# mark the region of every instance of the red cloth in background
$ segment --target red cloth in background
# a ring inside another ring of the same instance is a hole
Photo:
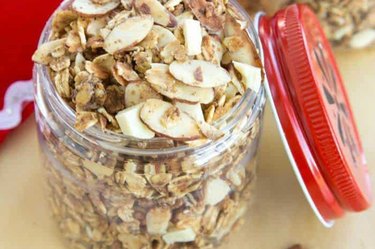
[[[9,85],[18,80],[29,80],[32,76],[32,64],[31,57],[36,47],[42,30],[49,17],[61,2],[61,0],[23,0],[21,1],[2,1],[0,5],[0,23],[1,27],[0,40],[0,111],[3,107],[4,101],[4,95]],[[29,102],[23,113],[23,122],[33,111],[33,104]],[[5,136],[11,131],[0,131],[0,144],[5,138]]]

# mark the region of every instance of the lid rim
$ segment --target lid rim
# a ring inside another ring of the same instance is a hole
[[[295,112],[287,111],[284,112],[279,109],[291,107],[289,98],[285,93],[285,89],[282,85],[280,77],[282,79],[281,71],[278,69],[277,56],[273,49],[274,48],[272,36],[271,23],[273,21],[266,17],[262,17],[260,21],[259,31],[264,57],[265,68],[267,68],[267,81],[265,81],[270,103],[278,126],[279,131],[287,153],[300,184],[309,203],[315,213],[321,222],[327,227],[331,226],[331,221],[342,216],[344,212],[331,191],[326,184],[324,179],[319,172],[312,156],[301,152],[307,146],[305,142],[298,139],[301,130],[292,128],[296,122]],[[268,82],[271,77],[275,81],[272,85]],[[275,86],[280,84],[280,88]]]
[[[332,52],[327,40],[316,16],[307,6],[294,4],[278,12],[271,18],[261,17],[259,31],[263,49],[265,67],[269,84],[269,96],[275,108],[273,109],[275,117],[280,120],[280,134],[286,138],[284,142],[287,151],[291,151],[290,163],[296,162],[298,170],[303,179],[301,186],[306,185],[310,195],[321,213],[326,219],[336,219],[344,214],[344,210],[355,211],[361,211],[368,208],[371,202],[368,172],[365,163],[364,154],[345,89]],[[336,103],[333,107],[327,100],[325,85],[332,83],[329,78],[317,77],[326,74],[313,54],[319,42],[323,43],[322,47],[327,54],[324,58],[325,62],[332,64],[330,73],[339,80],[335,98]],[[351,117],[344,119],[345,131],[352,138],[356,139],[350,146],[343,144],[343,140],[337,141],[342,135],[336,116],[340,114],[338,110],[346,107]],[[362,163],[358,169],[353,168],[356,157]],[[352,147],[360,152],[355,154],[355,159],[349,156],[353,156]],[[330,122],[334,121],[335,126]]]
[[[335,194],[341,204],[345,209],[355,211],[361,211],[369,207],[369,199],[366,194],[367,189],[360,188],[355,178],[354,172],[349,169],[348,163],[339,145],[330,121],[328,115],[328,110],[324,108],[324,102],[316,86],[316,82],[319,82],[310,63],[312,60],[307,45],[304,50],[302,46],[308,42],[303,30],[307,30],[300,21],[302,17],[309,15],[309,18],[313,18],[311,10],[302,6],[298,6],[298,12],[291,6],[285,10],[286,25],[285,26],[287,35],[285,37],[288,44],[285,54],[288,56],[287,64],[288,70],[293,70],[294,72],[290,74],[291,80],[288,85],[291,90],[297,93],[293,96],[297,103],[302,106],[300,111],[303,120],[302,124],[310,144],[310,147],[314,152],[318,165],[330,187]],[[342,85],[342,81],[338,79],[337,82],[341,91],[346,91]],[[340,77],[339,71],[332,62],[336,76]],[[328,44],[328,40],[324,40],[323,45]],[[354,133],[358,133],[353,125]],[[299,46],[302,49],[292,49]],[[319,25],[314,28],[320,28]],[[349,102],[346,98],[344,101]],[[362,147],[358,141],[360,148]],[[329,50],[328,47],[325,51]],[[350,109],[349,103],[348,108]]]

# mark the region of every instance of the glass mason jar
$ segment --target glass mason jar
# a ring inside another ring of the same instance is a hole
[[[155,138],[151,140],[140,140],[109,132],[104,133],[98,127],[93,127],[82,133],[74,129],[75,113],[56,92],[45,66],[36,65],[34,69],[36,116],[45,175],[47,183],[48,198],[53,214],[64,237],[69,243],[69,248],[129,248],[133,249],[150,248],[211,248],[219,244],[241,220],[252,198],[252,189],[254,184],[257,152],[262,125],[263,113],[265,102],[265,92],[263,86],[257,95],[249,90],[231,111],[215,123],[228,134],[218,140],[196,147],[177,145],[171,140],[164,138]],[[255,29],[250,25],[247,32],[260,52],[259,45]],[[51,25],[50,19],[42,34],[41,43],[48,41]],[[237,3],[233,2],[239,12],[250,20],[245,11]],[[59,9],[67,8],[69,2],[65,1]]]

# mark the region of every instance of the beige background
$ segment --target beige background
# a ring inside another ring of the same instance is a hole
[[[270,110],[267,108],[264,133],[260,150],[260,161],[255,203],[247,218],[247,223],[231,237],[229,242],[220,249],[285,249],[295,243],[300,243],[308,249],[375,249],[375,207],[365,213],[348,215],[337,223],[332,229],[326,229],[316,220],[303,195],[290,166],[283,148]],[[0,249],[64,249],[63,244],[48,212],[48,207],[42,193],[42,181],[37,139],[34,119],[30,119],[10,136],[4,144],[0,146]],[[375,185],[375,50],[356,52],[343,52],[338,54],[338,59],[352,102],[367,155],[370,169],[374,174],[373,181]]]

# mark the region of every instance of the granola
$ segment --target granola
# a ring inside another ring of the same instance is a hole
[[[236,12],[232,5],[223,1],[212,2],[201,0],[178,1],[136,0],[132,6],[127,1],[111,0],[74,0],[68,9],[59,11],[55,14],[52,21],[53,27],[50,41],[42,44],[32,57],[35,62],[47,66],[57,91],[76,112],[76,128],[81,132],[98,124],[104,131],[119,132],[140,139],[149,139],[155,136],[170,138],[176,141],[211,140],[219,137],[208,131],[207,127],[230,111],[233,101],[244,95],[247,89],[258,93],[263,78],[260,60],[255,47],[245,30],[248,24],[246,20]],[[192,129],[191,134],[185,136],[181,130],[178,136],[172,132],[162,131],[158,125],[162,121],[165,130],[175,126],[176,120],[165,118],[166,105],[173,105],[181,114],[182,119],[178,122],[187,126],[177,128]],[[159,116],[149,116],[145,111],[148,101],[154,99],[159,100],[160,107]],[[127,128],[138,124],[143,128],[135,132]],[[144,115],[141,119],[133,117],[135,113]],[[223,97],[226,91],[232,92]],[[135,112],[134,106],[140,107]],[[187,111],[194,108],[194,113]]]
[[[64,120],[49,101],[38,101],[37,115],[47,183],[48,196],[52,212],[64,237],[69,243],[69,248],[143,249],[212,248],[220,244],[241,221],[250,200],[255,176],[256,154],[260,132],[261,112],[249,123],[252,107],[244,110],[232,128],[226,134],[221,128],[226,125],[217,121],[230,114],[248,90],[258,93],[262,79],[262,70],[255,47],[246,34],[244,22],[231,5],[220,1],[191,0],[187,1],[175,0],[164,1],[150,0],[73,0],[66,10],[59,10],[53,17],[50,41],[42,44],[33,56],[34,61],[46,67],[56,91],[75,113],[75,130]],[[104,131],[94,130],[99,136],[114,135],[110,138],[96,139],[83,132],[97,126]],[[167,149],[181,146],[188,148],[177,153],[166,153]],[[200,145],[207,145],[207,149],[195,150]],[[38,91],[48,91],[42,86]],[[49,97],[43,92],[38,96]]]

